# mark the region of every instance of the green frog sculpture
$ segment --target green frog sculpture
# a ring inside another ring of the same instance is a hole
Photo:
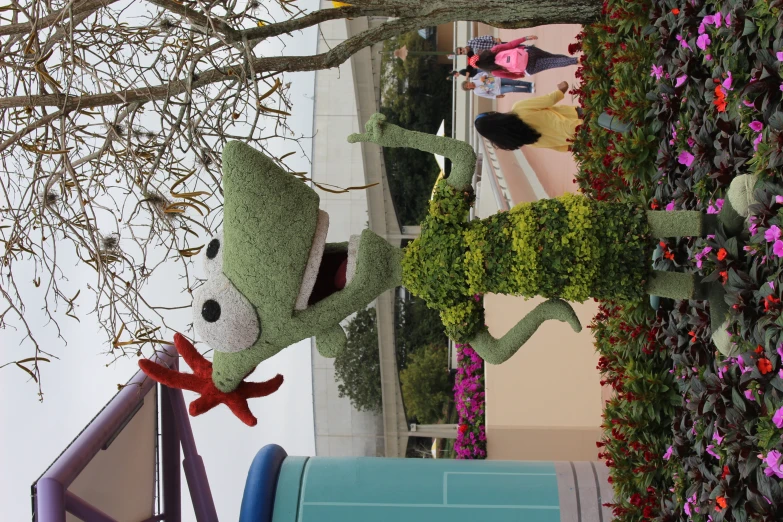
[[[742,177],[734,182],[720,215],[709,215],[696,211],[652,211],[626,204],[598,202],[575,194],[523,204],[485,219],[468,220],[476,155],[468,144],[449,138],[405,130],[388,122],[378,113],[366,125],[366,133],[350,135],[349,142],[371,142],[386,147],[409,147],[445,156],[453,162],[450,175],[437,183],[420,236],[402,251],[368,229],[346,243],[325,243],[329,216],[320,209],[316,192],[259,152],[240,142],[229,142],[223,152],[224,218],[223,233],[208,243],[204,259],[208,280],[194,295],[194,330],[215,350],[211,363],[202,358],[182,335],[175,336],[175,344],[195,374],[183,374],[147,361],[139,361],[144,372],[162,383],[199,392],[202,396],[190,405],[193,416],[224,402],[248,425],[257,423],[245,400],[273,392],[282,384],[282,376],[262,384],[243,381],[260,363],[298,341],[315,336],[317,350],[326,357],[334,357],[347,343],[340,322],[372,301],[385,290],[402,285],[439,311],[448,335],[457,342],[470,343],[486,362],[498,365],[512,356],[547,319],[567,322],[576,332],[582,327],[568,302],[590,299],[637,300],[647,294],[676,299],[711,299],[715,328],[728,314],[721,287],[702,284],[696,274],[653,271],[650,263],[655,237],[704,236],[723,226],[731,235],[742,231],[754,180]],[[484,324],[482,296],[488,293],[548,297],[501,338],[495,339]]]

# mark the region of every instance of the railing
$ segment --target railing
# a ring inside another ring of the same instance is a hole
[[[67,512],[82,520],[100,522],[117,522],[114,518],[68,490],[68,488],[99,452],[107,447],[132,419],[156,383],[139,371],[84,430],[33,486],[34,521],[39,522],[65,522]],[[180,499],[180,445],[185,457],[182,461],[196,517],[199,522],[218,522],[217,516],[203,461],[197,451],[182,391],[161,386],[161,457],[163,468],[162,484],[163,488],[164,514],[153,516],[144,522],[164,519],[168,522],[179,522],[181,510]],[[176,370],[179,358],[162,350],[156,356],[155,361]]]
[[[495,147],[482,137],[479,141],[481,149],[484,154],[484,163],[488,175],[481,179],[488,178],[490,185],[498,206],[501,211],[506,211],[511,208],[513,200],[504,178]]]

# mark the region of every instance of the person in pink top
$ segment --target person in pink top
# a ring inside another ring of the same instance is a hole
[[[469,60],[470,66],[492,73],[495,77],[515,79],[531,75],[550,69],[579,64],[578,58],[568,56],[551,54],[539,48],[521,45],[526,41],[537,37],[522,37],[505,44],[495,45],[492,49],[473,56]]]

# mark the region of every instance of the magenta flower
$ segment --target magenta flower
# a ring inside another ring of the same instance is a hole
[[[714,204],[710,204],[707,209],[707,213],[710,214],[718,214],[721,210],[725,201],[722,199],[717,199]]]
[[[755,107],[754,102],[753,102],[749,100],[743,100],[742,103],[747,107]]]
[[[723,88],[729,91],[734,90],[732,89],[732,85],[733,79],[732,74],[730,71],[727,73],[727,77],[722,83]]]
[[[777,225],[773,225],[765,231],[765,238],[768,243],[772,243],[781,238],[781,229]]]
[[[690,168],[694,160],[694,156],[690,153],[686,151],[682,151],[678,156],[678,163],[686,166]]]
[[[755,399],[752,390],[745,390],[744,393],[745,398],[750,401],[755,402]],[[745,373],[744,370],[743,373]]]
[[[712,43],[708,34],[701,34],[697,39],[697,47],[703,51]]]
[[[706,56],[705,54],[705,60],[707,61],[711,61],[712,59],[712,58],[711,54],[707,54]]]
[[[725,23],[727,27],[731,26],[731,13],[728,13],[725,17]]]
[[[671,201],[666,205],[665,210],[668,211],[673,211],[675,207],[675,202],[673,201]]]
[[[772,418],[772,420],[776,427],[780,429],[783,428],[783,407],[780,407],[775,413]]]
[[[720,460],[720,455],[715,452],[714,449],[714,445],[711,444],[707,446],[705,450],[708,454],[712,456],[718,460]]]
[[[754,150],[758,150],[758,146],[763,140],[763,136],[760,132],[752,142]]]
[[[778,450],[770,450],[766,457],[759,455],[767,466],[764,470],[766,476],[770,477],[774,474],[778,478],[783,478],[783,470],[781,467],[781,460],[783,460],[783,456]]]
[[[778,61],[783,61],[783,51],[780,51],[776,53],[776,57]]]
[[[705,34],[706,30],[705,24],[703,22],[699,24],[698,30],[698,34],[701,35]]]
[[[719,11],[715,13],[714,17],[714,21],[717,28],[720,28],[722,25],[722,15],[720,11]]]
[[[708,15],[708,16],[703,17],[702,24],[710,25],[714,25],[715,23],[715,16],[713,15]]]
[[[671,446],[670,445],[662,458],[667,461],[672,457],[673,453],[673,447]]]
[[[776,195],[775,198],[775,202],[778,204],[783,204],[783,195]]]
[[[720,436],[720,435],[716,428],[711,439],[715,441],[720,445],[725,437]]]
[[[761,132],[763,128],[763,123],[757,120],[753,120],[749,125],[750,128],[755,132]]]
[[[676,88],[680,87],[681,86],[687,81],[688,77],[687,75],[683,75],[676,78],[675,87]]]
[[[778,258],[783,257],[783,241],[779,240],[775,241],[775,242],[773,246],[773,252]]]
[[[652,67],[652,71],[650,75],[651,76],[655,76],[656,80],[660,80],[664,73],[663,68],[663,66],[661,66],[653,64]]]

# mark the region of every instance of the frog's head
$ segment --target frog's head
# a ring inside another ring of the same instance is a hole
[[[325,244],[329,216],[319,209],[319,196],[306,183],[286,172],[263,154],[240,142],[230,142],[223,151],[224,219],[222,233],[209,241],[203,255],[208,280],[194,294],[194,323],[196,331],[214,350],[212,380],[217,389],[225,393],[233,392],[260,362],[271,357],[289,345],[312,336],[334,343],[335,331],[342,319],[366,306],[384,290],[399,284],[400,275],[398,250],[367,230],[348,244]]]

